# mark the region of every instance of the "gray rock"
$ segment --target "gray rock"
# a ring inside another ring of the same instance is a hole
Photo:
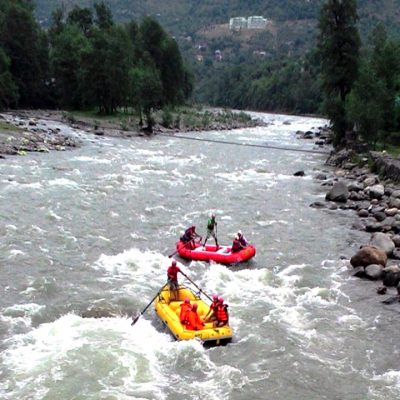
[[[378,183],[379,181],[378,177],[375,175],[369,175],[364,179],[363,184],[364,188],[369,187],[367,186],[372,186]]]
[[[400,248],[398,248],[396,247],[393,251],[391,257],[392,258],[398,260],[400,260]]]
[[[314,178],[314,179],[319,180],[325,180],[327,179],[327,175],[323,173],[319,173],[315,175]]]
[[[370,186],[369,191],[369,195],[371,199],[381,199],[384,195],[385,190],[383,185],[382,184],[378,184],[376,185]]]
[[[361,267],[355,267],[353,271],[352,276],[354,276],[360,278],[365,278],[365,276],[366,276],[364,267],[360,266]]]
[[[305,172],[302,170],[296,172],[292,175],[296,176],[301,177],[305,176]]]
[[[394,243],[396,247],[400,247],[400,235],[394,235],[392,238],[392,240]]]
[[[400,209],[400,198],[393,197],[393,195],[392,195],[389,200],[389,206],[392,208],[396,208]]]
[[[383,274],[383,266],[378,264],[372,264],[365,267],[365,274],[366,278],[372,280],[376,280],[381,279],[381,278]]]
[[[383,212],[377,212],[373,214],[375,218],[378,222],[381,222],[385,220],[386,218],[386,214]]]
[[[339,202],[346,202],[349,197],[349,192],[346,185],[343,182],[339,181],[334,184],[332,188],[326,195],[326,200],[329,200]]]
[[[361,218],[365,218],[369,216],[369,214],[368,210],[364,209],[362,209],[358,211],[358,216]]]
[[[399,198],[400,200],[400,190],[393,190],[392,194],[391,192],[391,197],[395,198]]]
[[[394,215],[398,214],[398,209],[396,208],[386,208],[388,209],[384,209],[386,210],[384,211],[387,216],[396,216]]]
[[[378,248],[382,250],[388,255],[392,254],[393,251],[395,247],[395,245],[390,236],[384,233],[378,232],[372,235],[371,239],[369,244]]]
[[[351,182],[348,186],[348,190],[351,191],[358,192],[363,190],[364,189],[363,185],[357,182]]]

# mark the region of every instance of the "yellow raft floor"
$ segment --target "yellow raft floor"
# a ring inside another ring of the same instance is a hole
[[[232,339],[232,330],[229,325],[214,328],[212,322],[206,323],[203,329],[197,331],[191,330],[187,330],[181,323],[179,317],[181,308],[179,307],[187,296],[192,304],[197,303],[198,307],[197,311],[202,321],[209,310],[209,305],[198,296],[186,287],[179,286],[179,298],[176,302],[172,293],[172,301],[170,301],[170,292],[168,286],[165,286],[156,299],[154,307],[158,316],[171,332],[174,337],[178,340],[184,340],[197,339],[206,344],[224,344],[228,342]]]

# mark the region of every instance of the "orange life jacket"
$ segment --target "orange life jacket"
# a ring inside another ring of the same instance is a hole
[[[188,315],[192,306],[190,303],[183,303],[179,306],[181,307],[180,316],[180,322],[184,325],[186,325],[188,321]]]
[[[199,330],[203,329],[203,325],[196,311],[190,311],[188,314],[188,322],[186,325],[186,329],[191,330]]]

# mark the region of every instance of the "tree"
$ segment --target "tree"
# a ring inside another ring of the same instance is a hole
[[[95,3],[94,7],[95,9],[95,13],[96,17],[95,22],[99,28],[99,29],[103,30],[107,30],[111,28],[114,25],[112,13],[109,7],[103,1],[99,3]]]
[[[382,138],[383,130],[385,122],[385,105],[387,95],[383,81],[378,78],[371,64],[367,61],[361,65],[358,78],[354,85],[349,97],[348,106],[349,116],[355,123],[357,130],[367,143],[372,144],[375,148],[378,139]]]
[[[50,81],[47,75],[48,53],[46,34],[40,29],[34,18],[31,3],[24,1],[19,0],[15,1],[3,2],[0,9],[0,45],[10,61],[10,72],[17,87],[19,95],[18,104],[13,104],[14,106],[33,107],[40,107],[45,105],[46,95],[46,82]]]
[[[51,61],[57,102],[59,106],[72,109],[79,109],[84,105],[84,101],[82,93],[82,86],[81,82],[82,76],[82,55],[88,48],[89,44],[88,40],[77,26],[73,25],[68,25],[57,35],[53,39],[53,44],[51,52]]]
[[[3,50],[0,47],[0,109],[8,108],[11,104],[15,104],[18,98],[18,92],[17,87],[15,83],[12,78],[10,70],[10,61]]]
[[[93,25],[93,15],[92,11],[88,8],[82,8],[76,5],[69,13],[67,19],[67,23],[72,25],[77,25],[82,32],[85,36],[89,36],[89,34]]]
[[[327,113],[331,120],[335,134],[334,143],[337,146],[342,144],[346,131],[349,127],[345,105],[346,97],[350,92],[357,76],[359,56],[360,40],[356,24],[358,19],[357,12],[356,0],[327,0],[321,10],[319,21],[319,27],[318,46],[321,58],[322,84],[326,99],[326,107]]]

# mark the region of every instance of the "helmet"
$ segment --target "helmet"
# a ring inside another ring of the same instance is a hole
[[[198,306],[197,303],[194,303],[192,306],[192,310],[195,310],[193,311],[197,310]]]
[[[190,302],[190,301],[189,297],[187,297],[184,299],[184,303],[189,304]]]
[[[172,260],[172,266],[176,266],[177,264],[176,260]]]
[[[239,240],[239,236],[237,235],[235,235],[234,238],[235,240]]]
[[[242,236],[242,234],[241,230],[238,230],[237,234],[238,236]]]
[[[218,299],[219,302],[222,303],[224,302],[224,298],[221,296],[219,296]]]
[[[213,302],[214,301],[217,301],[218,299],[218,295],[214,294],[212,297]]]
[[[195,227],[197,226],[193,225],[192,224],[191,229],[195,230],[197,228]]]

